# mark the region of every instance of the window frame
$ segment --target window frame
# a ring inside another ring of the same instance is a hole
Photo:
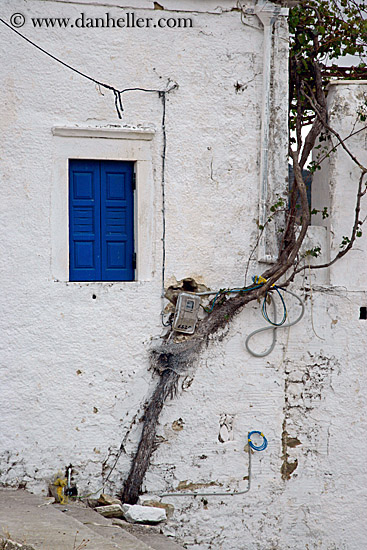
[[[54,137],[50,161],[52,165],[50,222],[51,249],[50,276],[55,281],[76,285],[132,285],[151,280],[156,270],[155,241],[159,219],[155,213],[158,204],[155,198],[159,192],[159,187],[154,180],[153,173],[152,142],[155,134],[153,129],[128,127],[120,128],[98,127],[53,127],[52,132]],[[69,159],[131,161],[135,163],[136,187],[134,194],[134,237],[136,258],[135,281],[69,281],[69,186],[68,163]]]

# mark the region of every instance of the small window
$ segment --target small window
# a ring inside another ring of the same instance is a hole
[[[135,267],[134,238],[134,163],[125,161],[89,160],[69,160],[69,281],[134,281]]]

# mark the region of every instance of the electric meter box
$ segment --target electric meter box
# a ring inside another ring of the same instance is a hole
[[[177,301],[175,314],[173,322],[173,330],[184,333],[189,334],[194,334],[195,328],[198,318],[200,302],[200,297],[193,294],[185,293],[181,293],[179,296]]]

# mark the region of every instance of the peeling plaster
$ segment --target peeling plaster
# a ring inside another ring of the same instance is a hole
[[[5,124],[2,135],[2,202],[7,205],[1,223],[2,246],[9,251],[2,264],[2,390],[0,476],[3,485],[44,492],[55,473],[71,464],[80,495],[99,490],[110,474],[105,490],[119,492],[137,446],[145,404],[151,393],[155,375],[148,371],[148,352],[160,336],[161,203],[160,198],[161,136],[161,105],[156,97],[127,97],[124,125],[155,128],[155,135],[143,148],[99,138],[73,144],[70,154],[114,159],[140,153],[147,184],[144,190],[136,182],[143,201],[140,230],[151,224],[146,241],[147,276],[132,283],[68,283],[53,275],[50,257],[54,230],[49,217],[66,206],[65,199],[50,200],[50,189],[65,191],[67,182],[53,161],[59,152],[51,127],[116,123],[113,101],[53,64],[46,65],[35,53],[1,32],[2,69],[14,79],[1,81]],[[287,334],[279,335],[279,346],[266,361],[248,356],[242,345],[247,333],[263,325],[257,303],[243,310],[226,329],[208,342],[194,374],[183,377],[179,399],[168,402],[162,415],[157,442],[143,490],[157,494],[177,486],[186,491],[204,487],[246,488],[248,461],[244,449],[249,429],[261,429],[270,442],[263,454],[254,455],[252,495],[224,499],[183,497],[179,502],[163,501],[175,508],[163,530],[182,539],[189,550],[255,550],[271,549],[292,550],[360,550],[360,540],[367,540],[367,525],[361,518],[367,481],[365,441],[359,436],[366,431],[367,385],[363,352],[367,345],[366,324],[359,320],[359,307],[366,304],[366,241],[361,241],[359,249],[331,269],[331,286],[317,280],[313,286],[314,316],[322,341],[313,336],[308,299],[304,320]],[[190,36],[161,33],[158,42],[145,33],[116,34],[106,50],[105,33],[67,34],[55,31],[43,35],[43,47],[60,52],[68,37],[68,60],[83,59],[90,73],[99,68],[109,81],[156,85],[171,77],[179,79],[180,87],[167,103],[167,279],[170,285],[189,277],[208,288],[223,288],[243,284],[244,264],[256,240],[257,184],[260,132],[261,60],[262,32],[239,23],[239,12],[197,12],[196,25]],[[287,104],[286,25],[276,27],[279,39],[274,50],[273,158],[272,179],[282,173],[287,151]],[[350,180],[350,168],[337,156],[330,164],[331,246],[337,249],[351,195],[343,183]],[[59,8],[61,17],[85,8],[98,15],[115,3],[4,1],[8,13],[25,8],[38,14],[46,7]],[[352,90],[339,90],[335,97],[341,103],[360,100]],[[56,223],[67,237],[67,217]],[[235,82],[252,84],[236,95]],[[300,277],[293,286],[303,293],[304,282]],[[256,262],[251,263],[251,275],[260,271]],[[178,6],[165,0],[157,2],[164,6]]]

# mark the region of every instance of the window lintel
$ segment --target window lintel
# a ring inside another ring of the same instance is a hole
[[[56,126],[52,128],[52,133],[54,136],[65,137],[101,138],[108,139],[139,140],[151,141],[156,133],[153,128],[128,126],[121,127],[109,126],[90,126],[86,127],[76,126]]]

